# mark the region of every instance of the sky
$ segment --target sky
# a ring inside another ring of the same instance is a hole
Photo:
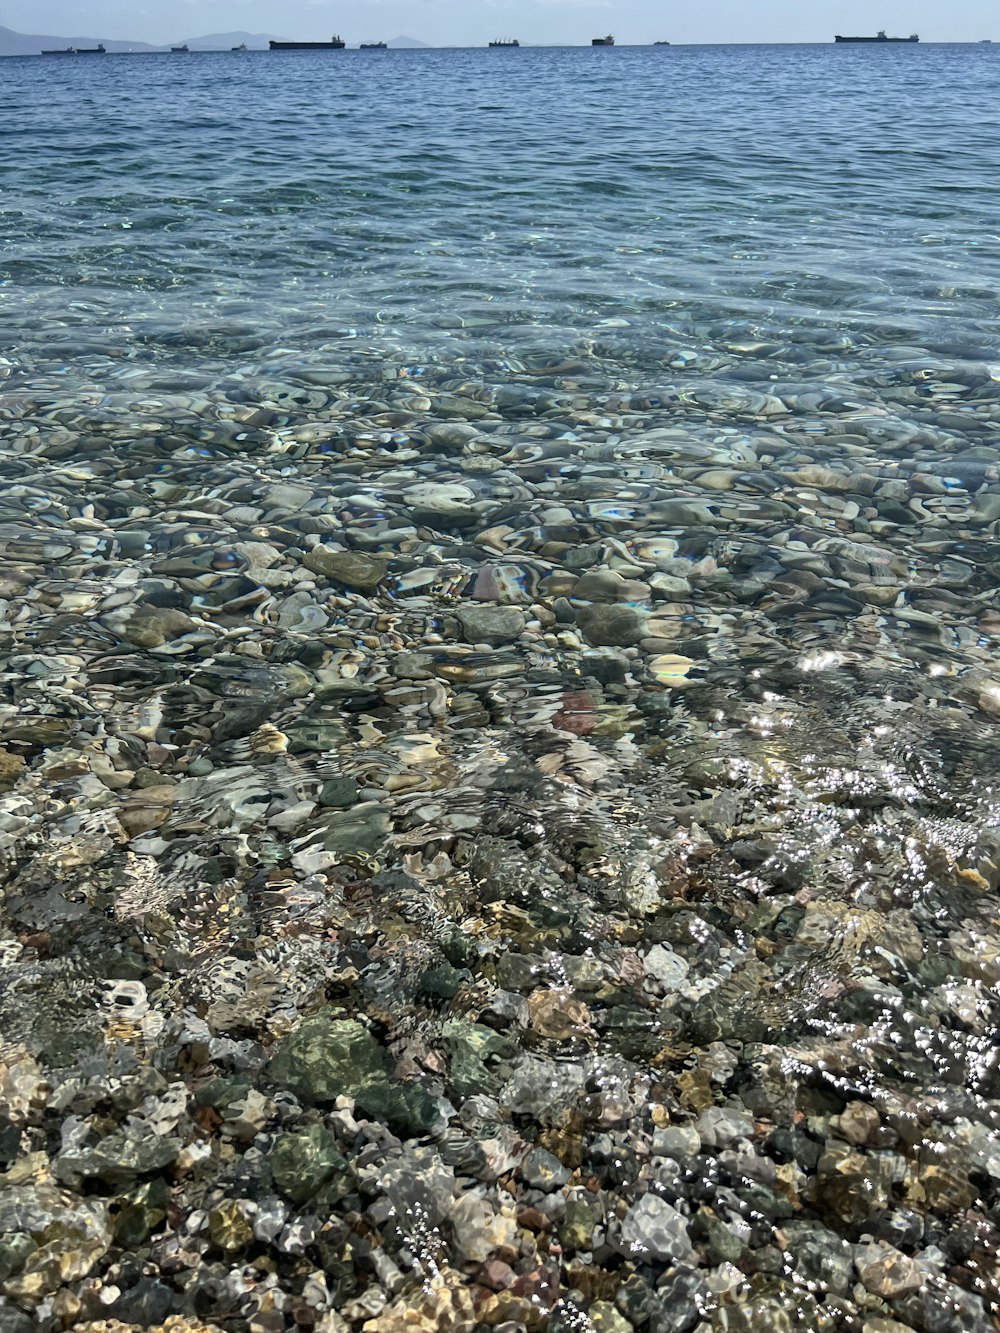
[[[661,0],[351,0],[350,4],[310,0],[6,0],[2,24],[22,33],[90,35],[124,40],[164,43],[218,31],[266,32],[305,39],[324,39],[337,32],[349,43],[408,35],[433,45],[478,46],[497,36],[516,36],[524,45],[588,44],[592,36],[614,33],[618,44],[652,42],[725,42],[830,41],[834,33],[871,34],[883,26],[891,36],[918,32],[923,41],[973,41],[988,37],[1000,43],[1000,3],[988,0],[862,0],[701,0],[696,4],[666,4]]]

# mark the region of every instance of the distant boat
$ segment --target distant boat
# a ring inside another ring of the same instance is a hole
[[[847,36],[835,35],[835,43],[856,43],[871,44],[894,43],[919,43],[919,36],[913,33],[908,37],[887,37],[884,30],[880,30],[875,37],[863,36]]]
[[[360,43],[359,49],[380,49],[382,50],[387,49],[387,43],[383,41],[374,42]]]
[[[76,54],[106,54],[106,49],[103,44],[99,44],[96,48],[76,48]]]
[[[519,47],[519,43],[518,39],[510,38],[502,38],[489,41],[489,48],[504,47]]]
[[[269,41],[269,50],[274,51],[309,50],[341,50],[345,48],[345,42],[338,36],[334,36],[330,42],[306,41]]]
[[[609,47],[614,46],[615,40],[612,35],[608,35],[603,38],[599,37],[592,39],[592,47]]]
[[[232,46],[231,51],[236,52],[245,51],[249,50],[245,42],[233,47]]]
[[[669,46],[672,44],[668,41],[664,40],[658,40],[653,42],[653,45],[658,46]]]
[[[76,50],[71,47],[66,48],[54,49],[43,49],[40,54],[47,55],[73,55],[77,54]]]
[[[185,44],[180,44],[182,45],[171,46],[171,52],[176,53],[189,53],[189,47]]]
[[[980,39],[979,44],[992,44],[992,39]],[[45,51],[43,54],[47,54]]]

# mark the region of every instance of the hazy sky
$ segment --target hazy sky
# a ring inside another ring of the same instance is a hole
[[[498,35],[515,35],[524,44],[585,44],[595,35],[612,32],[620,44],[661,39],[677,42],[830,41],[834,32],[871,33],[882,26],[893,36],[917,31],[923,40],[977,40],[988,36],[1000,42],[1000,4],[989,0],[813,0],[701,0],[694,4],[665,4],[660,0],[353,0],[348,4],[319,0],[77,0],[8,0],[1,19],[4,25],[24,33],[87,35],[161,43],[215,31],[244,30],[315,39],[337,32],[348,42],[408,35],[435,45],[479,45]]]

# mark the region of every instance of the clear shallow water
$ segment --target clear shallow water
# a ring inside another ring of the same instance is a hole
[[[694,1312],[716,1328],[860,1328],[867,1310],[918,1329],[984,1328],[996,1289],[1000,824],[997,793],[1000,356],[997,58],[990,47],[830,47],[392,52],[3,61],[0,289],[4,699],[0,711],[4,1059],[24,1066],[5,1113],[72,1191],[158,1216],[116,1240],[152,1262],[176,1311],[194,1307],[242,1333],[261,1295],[231,1273],[223,1299],[212,1265],[246,1258],[229,1201],[308,1227],[309,1207],[261,1167],[277,1135],[323,1119],[330,1097],[292,1074],[306,1059],[286,1035],[315,1011],[364,1017],[399,1087],[449,1101],[365,1109],[405,1141],[423,1137],[502,1214],[495,1176],[513,1172],[520,1207],[540,1204],[518,1163],[518,1134],[553,1151],[611,1213],[653,1192],[681,1209],[693,1249],[667,1255],[615,1220],[555,1252],[523,1239],[515,1267],[529,1295],[544,1264],[549,1326],[578,1329],[593,1299],[617,1299],[629,1276],[661,1291],[670,1328]],[[402,1267],[447,1274],[397,1299],[487,1301],[448,1204],[428,1240],[401,1196],[398,1232],[375,1210],[367,1220]],[[899,1283],[844,1278],[815,1257],[873,1234],[926,1266]],[[702,1120],[679,1177],[650,1157],[655,1130],[721,1106],[743,1118],[733,1132]],[[132,1172],[106,1163],[165,1133],[217,1154],[192,1182],[170,1154]],[[15,1277],[3,1297],[43,1326],[61,1276]],[[340,1306],[377,1282],[364,1261],[340,1270],[303,1242]],[[286,1292],[304,1300],[296,1237],[258,1234]],[[380,1187],[367,1180],[314,1209],[353,1219]],[[158,1171],[183,1178],[171,1219],[150,1202]],[[73,1290],[85,1308],[133,1319],[134,1272],[118,1305]],[[488,1029],[517,1035],[477,1063]],[[353,1163],[361,1142],[339,1121],[337,1142]],[[118,1260],[101,1230],[95,1272]],[[164,1102],[150,1068],[183,1092]],[[674,1257],[696,1276],[667,1280]]]

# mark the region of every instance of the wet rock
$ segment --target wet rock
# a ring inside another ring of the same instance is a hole
[[[576,620],[587,642],[594,646],[608,646],[627,647],[638,643],[645,633],[645,618],[637,611],[622,604],[595,604],[580,606],[576,609]]]
[[[17,782],[26,768],[26,760],[20,755],[12,753],[0,747],[0,792],[9,791]]]
[[[522,1180],[532,1188],[548,1193],[561,1189],[570,1178],[570,1173],[555,1156],[543,1149],[533,1149],[522,1161],[519,1170]]]
[[[399,1156],[390,1160],[378,1174],[378,1182],[399,1216],[405,1220],[423,1216],[431,1225],[437,1225],[445,1220],[451,1211],[456,1182],[454,1170],[446,1166],[433,1148],[409,1146]]]
[[[671,1158],[680,1161],[698,1154],[701,1148],[701,1137],[695,1125],[672,1125],[654,1130],[652,1145],[653,1155]]]
[[[578,1199],[570,1199],[567,1203],[561,1220],[558,1227],[559,1238],[563,1245],[573,1250],[589,1250],[592,1244],[598,1217],[596,1209],[588,1202]]]
[[[386,576],[388,565],[384,559],[361,552],[338,550],[319,544],[307,551],[303,558],[304,565],[311,571],[358,591],[369,593],[374,592]]]
[[[441,1119],[437,1100],[418,1084],[404,1084],[375,1081],[357,1089],[354,1114],[385,1124],[396,1133],[408,1138],[420,1138],[432,1131]]]
[[[309,1105],[330,1103],[340,1096],[354,1096],[368,1084],[387,1081],[388,1057],[368,1030],[355,1020],[336,1019],[321,1013],[304,1021],[281,1043],[268,1068],[268,1076],[273,1085],[290,1091]]]
[[[455,1245],[467,1261],[485,1262],[500,1249],[516,1246],[518,1233],[514,1211],[496,1211],[489,1202],[470,1191],[463,1195],[453,1204],[448,1219]],[[512,1284],[515,1276],[511,1273],[511,1282],[503,1281],[502,1286],[493,1288],[499,1290]]]
[[[156,649],[193,631],[198,627],[196,622],[180,611],[167,607],[141,607],[130,616],[124,627],[125,638],[137,647],[145,649]]]
[[[228,1254],[235,1254],[246,1248],[253,1239],[253,1228],[246,1208],[242,1201],[234,1200],[225,1200],[208,1214],[208,1232],[212,1245]]]
[[[631,1333],[632,1325],[610,1302],[598,1300],[593,1302],[587,1312],[587,1316],[595,1333]]]
[[[830,1144],[818,1163],[816,1185],[816,1202],[837,1221],[843,1225],[859,1227],[886,1210],[889,1202],[892,1179],[892,1166],[883,1158],[864,1155]]]
[[[623,1221],[617,1248],[622,1255],[643,1261],[648,1259],[678,1261],[689,1259],[694,1251],[688,1235],[686,1219],[664,1199],[653,1194],[646,1194],[630,1208]]]
[[[926,1278],[911,1259],[885,1242],[856,1246],[854,1260],[858,1275],[866,1290],[887,1300],[892,1300],[913,1291],[919,1290]]]
[[[523,631],[525,620],[523,613],[515,607],[470,606],[461,609],[458,613],[465,641],[471,644],[488,644],[492,646],[500,646],[516,642]]]
[[[301,1204],[311,1199],[336,1176],[342,1181],[341,1194],[350,1188],[347,1160],[340,1153],[336,1136],[322,1125],[311,1125],[303,1131],[283,1134],[278,1137],[269,1155],[268,1162],[274,1182],[278,1189],[295,1202]]]

